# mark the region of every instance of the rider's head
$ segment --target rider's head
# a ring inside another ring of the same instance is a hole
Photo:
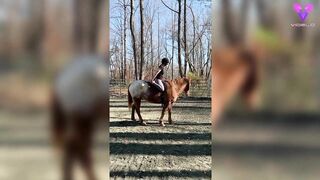
[[[161,61],[162,65],[166,66],[167,65],[169,64],[169,59],[167,58],[163,58]]]

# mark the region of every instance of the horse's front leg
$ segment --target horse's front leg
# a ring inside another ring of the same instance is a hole
[[[161,126],[165,126],[163,122],[163,118],[165,114],[165,112],[167,108],[167,106],[163,106],[163,107],[160,119],[159,118],[159,123]]]
[[[172,104],[170,104],[168,108],[168,120],[169,124],[173,124],[173,122],[171,116],[172,108]]]

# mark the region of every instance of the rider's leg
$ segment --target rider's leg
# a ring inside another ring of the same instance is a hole
[[[164,85],[162,81],[163,80],[157,79],[157,83],[158,83],[163,93],[164,89],[165,91]]]
[[[159,79],[157,79],[157,83],[161,89],[162,92],[160,97],[161,99],[161,104],[164,104],[165,100],[165,90],[163,82]]]
[[[157,86],[159,90],[163,92],[164,90],[164,86],[161,80],[159,79],[155,79],[155,83]]]

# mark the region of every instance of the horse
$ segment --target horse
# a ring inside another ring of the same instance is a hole
[[[162,120],[165,114],[166,110],[168,111],[168,120],[169,124],[173,124],[171,116],[172,109],[173,103],[175,103],[182,92],[189,96],[189,89],[191,81],[189,78],[183,77],[181,78],[177,78],[173,80],[167,80],[163,81],[166,88],[163,103],[161,99],[161,93],[155,85],[148,81],[144,80],[136,80],[129,84],[128,89],[128,105],[129,109],[132,108],[131,116],[131,120],[136,121],[135,116],[135,111],[138,115],[140,124],[143,125],[147,125],[143,120],[140,112],[141,102],[143,99],[151,103],[163,104],[162,111],[161,115],[159,119],[159,123],[161,126],[165,126]]]
[[[102,58],[94,56],[88,56],[76,58],[73,62],[57,75],[51,91],[51,127],[52,137],[54,144],[62,153],[62,180],[73,180],[73,169],[76,162],[80,163],[84,172],[88,180],[94,180],[95,178],[92,162],[92,155],[91,151],[93,138],[95,127],[98,123],[100,119],[108,117],[107,97],[108,87],[107,79],[108,69]]]
[[[257,108],[260,100],[258,95],[260,78],[259,71],[259,54],[255,50],[246,48],[239,46],[235,45],[221,48],[215,50],[213,54],[212,65],[213,63],[212,74],[212,120],[215,126],[222,115],[224,110],[233,97],[239,93],[246,105],[249,109],[253,109]]]

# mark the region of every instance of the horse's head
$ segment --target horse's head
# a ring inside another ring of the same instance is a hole
[[[177,78],[171,81],[172,85],[173,92],[172,96],[174,97],[174,101],[176,101],[176,100],[183,91],[187,97],[188,95],[189,97],[189,92],[191,80],[188,78],[184,77],[180,78],[181,77]]]
[[[184,77],[183,80],[186,85],[184,89],[185,95],[188,96],[190,95],[189,88],[190,88],[191,80],[190,78]]]
[[[212,112],[214,121],[218,121],[222,115],[224,111],[228,105],[235,96],[239,94],[245,103],[250,108],[256,108],[259,104],[258,90],[259,86],[259,57],[254,50],[236,46],[232,47],[225,47],[215,51],[212,61],[212,64],[214,59],[214,65],[212,71],[212,88],[213,86],[212,95],[213,98],[212,103]]]

